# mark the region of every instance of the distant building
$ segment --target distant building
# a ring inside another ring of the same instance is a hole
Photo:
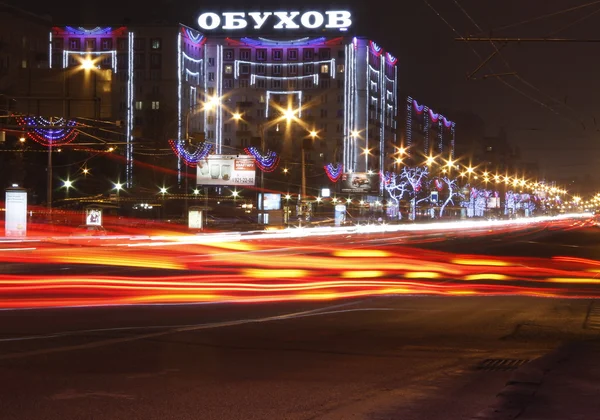
[[[421,104],[408,95],[405,102],[405,120],[403,126],[403,146],[407,148],[411,159],[414,163],[418,163],[428,156],[439,156],[446,159],[454,159],[456,147],[456,123],[449,120],[446,116],[436,112],[428,106]]]

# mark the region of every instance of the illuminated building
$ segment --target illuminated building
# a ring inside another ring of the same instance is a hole
[[[455,160],[455,146],[456,124],[448,119],[440,113],[436,113],[433,109],[408,96],[405,101],[404,145],[407,149],[414,163],[420,163],[424,157],[431,156],[441,156],[448,159]]]
[[[104,79],[110,98],[99,101],[96,89],[92,95],[97,107],[107,112],[95,114],[94,119],[114,121],[124,137],[125,176],[128,188],[134,184],[134,161],[142,160],[153,151],[163,151],[171,145],[178,156],[162,154],[152,162],[155,166],[171,167],[176,158],[180,182],[185,164],[208,151],[207,147],[192,151],[193,147],[210,144],[210,152],[220,154],[242,153],[250,146],[268,149],[287,159],[297,158],[303,139],[313,133],[308,159],[317,168],[343,168],[344,172],[380,171],[390,164],[387,157],[397,143],[398,85],[397,59],[373,41],[347,34],[349,12],[309,12],[293,17],[294,12],[248,13],[252,18],[246,24],[261,22],[270,27],[271,34],[255,29],[242,32],[202,31],[183,25],[145,25],[82,27],[75,25],[51,28],[48,45],[49,67],[55,70],[90,67],[94,72],[110,75]],[[234,15],[223,17],[224,29],[241,25]],[[287,30],[272,35],[278,24]],[[209,17],[204,24],[210,27],[217,21]],[[285,112],[291,113],[291,118],[282,118]]]

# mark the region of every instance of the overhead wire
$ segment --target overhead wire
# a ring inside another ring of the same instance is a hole
[[[581,115],[581,112],[569,106],[563,101],[557,99],[548,94],[522,77],[519,73],[514,71],[511,66],[494,41],[490,41],[490,43],[495,50],[496,53],[500,58],[509,72],[514,72],[514,76],[518,80],[550,101],[567,109],[577,115]],[[482,31],[481,26],[473,19],[459,2],[458,0],[453,0],[455,4],[471,22],[478,30]],[[596,13],[600,12],[600,8],[578,20],[558,31],[563,30],[579,21],[581,21]],[[584,121],[575,117],[571,117],[575,120],[582,126],[585,131],[586,128]],[[590,114],[589,118],[593,118]]]

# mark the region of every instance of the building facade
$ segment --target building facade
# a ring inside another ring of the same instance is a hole
[[[445,159],[455,160],[455,152],[456,124],[440,113],[436,113],[433,109],[425,105],[419,103],[409,95],[405,102],[404,144],[403,145],[408,151],[413,162],[417,164],[423,161],[424,157],[439,156]]]
[[[303,140],[312,133],[313,141],[309,160],[325,165],[329,163],[342,164],[345,171],[352,172],[378,171],[387,165],[389,152],[396,143],[398,74],[397,59],[372,41],[355,37],[333,36],[311,36],[293,39],[285,38],[206,36],[190,28],[183,27],[179,42],[181,46],[180,95],[181,101],[179,138],[183,140],[190,131],[203,132],[206,140],[215,144],[215,153],[231,153],[242,150],[246,147],[264,145],[285,157],[297,156]]]
[[[57,121],[78,120],[79,133],[115,143],[124,160],[124,179],[128,188],[149,180],[144,170],[151,168],[150,183],[160,184],[175,166],[180,186],[187,166],[193,166],[203,144],[210,145],[210,154],[240,154],[250,146],[273,151],[287,161],[299,161],[300,150],[306,148],[308,161],[315,172],[328,166],[344,172],[376,172],[386,169],[393,161],[393,150],[397,146],[398,84],[397,59],[373,41],[339,32],[316,32],[276,34],[267,38],[256,32],[243,36],[206,33],[184,25],[139,25],[84,27],[73,25],[47,27],[42,46],[46,62],[44,72],[23,80],[19,113]],[[43,128],[53,131],[64,128],[51,126]]]

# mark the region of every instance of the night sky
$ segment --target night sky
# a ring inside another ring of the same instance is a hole
[[[485,120],[488,134],[495,135],[501,126],[506,129],[510,142],[520,148],[524,160],[538,161],[544,174],[551,180],[589,174],[596,180],[595,170],[600,160],[600,110],[596,99],[599,92],[600,43],[512,43],[501,49],[501,56],[494,59],[476,75],[516,72],[516,76],[504,76],[503,80],[512,86],[506,86],[494,78],[467,81],[466,76],[481,63],[473,49],[483,58],[495,51],[489,43],[464,43],[453,40],[458,36],[449,25],[462,35],[477,34],[480,28],[488,34],[490,30],[587,3],[592,6],[496,32],[496,36],[519,37],[544,37],[554,33],[558,37],[583,39],[600,38],[594,30],[600,22],[600,1],[580,0],[553,0],[537,1],[509,0],[497,1],[465,0],[417,0],[397,2],[393,9],[388,6],[389,0],[373,0],[366,2],[345,2],[356,18],[355,32],[372,39],[399,58],[402,90],[436,110],[454,110],[474,112]],[[197,27],[195,20],[200,11],[211,11],[215,1],[203,8],[202,2],[144,1],[139,0],[90,2],[67,0],[60,2],[44,2],[33,0],[28,3],[33,11],[52,15],[55,23],[120,24],[126,16],[133,21],[168,20]],[[295,7],[285,2],[261,1],[264,10],[290,10]],[[329,2],[303,2],[302,10],[316,4],[324,4],[316,10],[333,10]],[[227,1],[232,10],[246,10],[241,1]],[[457,142],[460,142],[460,126],[457,126]],[[163,5],[152,9],[147,8],[149,4]]]

